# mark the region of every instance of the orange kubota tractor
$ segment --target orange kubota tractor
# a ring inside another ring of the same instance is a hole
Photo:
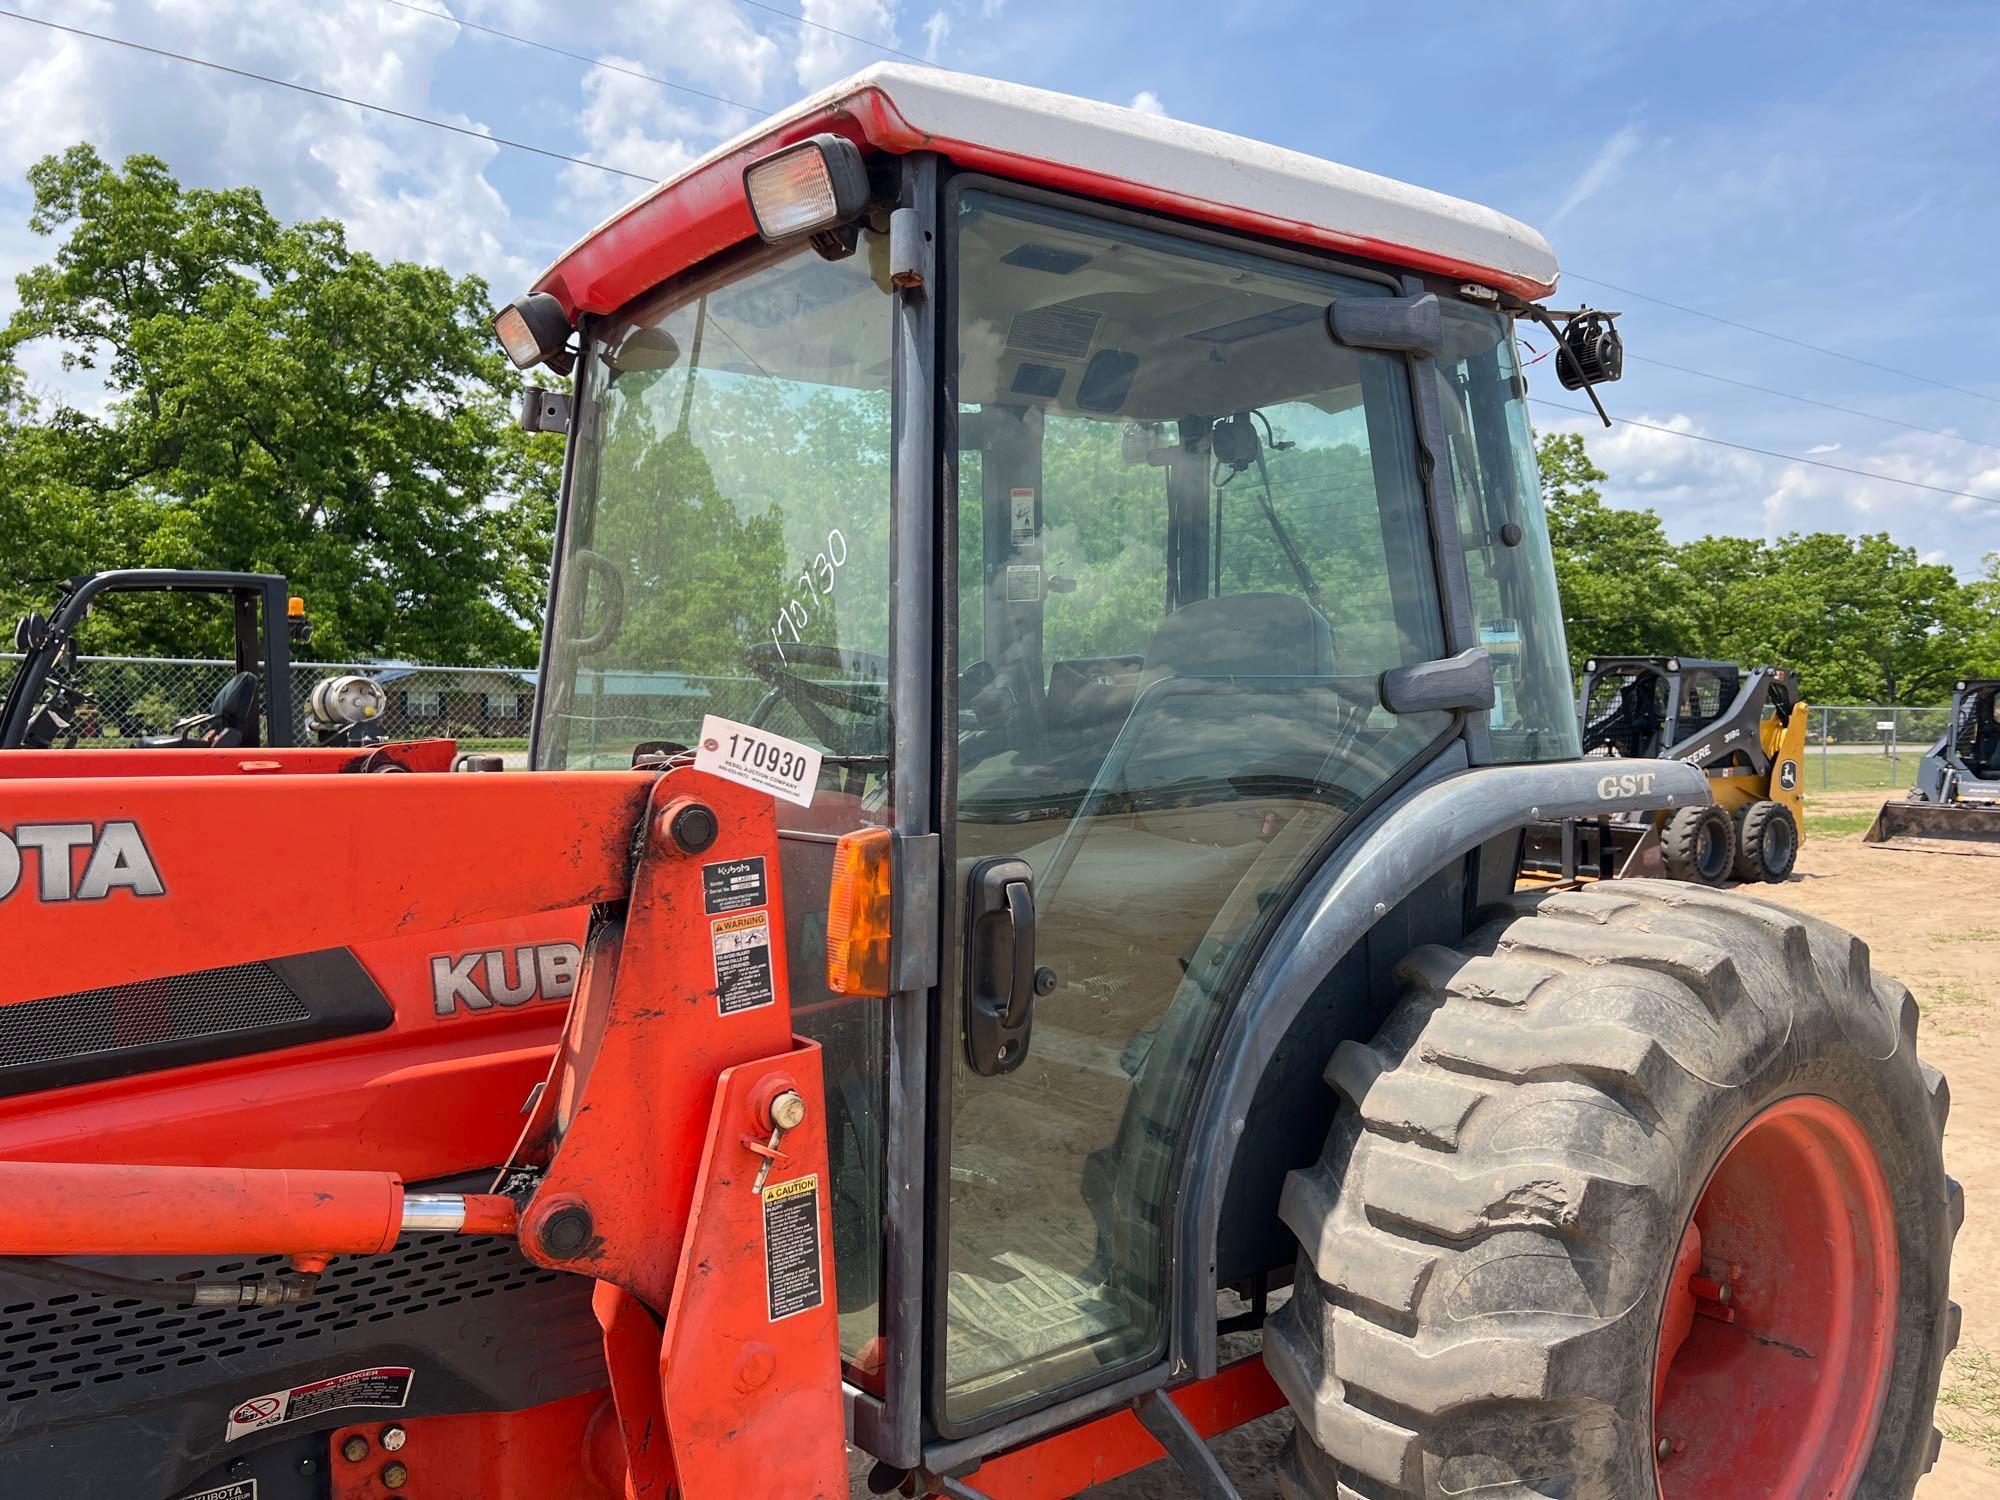
[[[842,1437],[874,1458],[873,1491],[1026,1500],[1069,1495],[1167,1453],[1209,1498],[1235,1494],[1203,1439],[1288,1403],[1298,1418],[1278,1486],[1294,1498],[1546,1495],[1602,1500],[1909,1495],[1935,1453],[1931,1406],[1957,1323],[1945,1287],[1960,1200],[1941,1167],[1945,1085],[1914,1056],[1915,1005],[1851,936],[1762,900],[1637,879],[1529,899],[1513,892],[1529,822],[1707,800],[1702,770],[1666,760],[1617,779],[1580,753],[1513,331],[1558,279],[1543,239],[1487,209],[1211,131],[1016,87],[889,65],[829,89],[718,150],[587,236],[495,322],[515,360],[576,376],[523,413],[570,442],[530,767],[500,773],[446,745],[22,752],[0,770],[0,1493],[172,1500],[832,1497],[849,1491]],[[1556,373],[1574,388],[1616,375],[1618,342],[1604,314],[1567,318]]]

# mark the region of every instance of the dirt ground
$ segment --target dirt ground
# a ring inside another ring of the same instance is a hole
[[[2000,1500],[2000,1215],[1990,1211],[2000,1198],[2000,983],[2000,857],[1874,849],[1861,843],[1859,831],[1882,801],[1882,792],[1826,792],[1813,797],[1797,872],[1784,887],[1759,892],[1854,931],[1869,943],[1876,967],[1907,982],[1921,1003],[1920,1050],[1950,1081],[1953,1106],[1945,1141],[1947,1170],[1964,1185],[1969,1213],[1954,1250],[1953,1295],[1965,1310],[1962,1341],[1946,1368],[1937,1421],[1947,1438],[1936,1468],[1917,1488],[1917,1500]],[[1216,1450],[1244,1500],[1277,1500],[1275,1461],[1290,1421],[1283,1413],[1221,1438]],[[1183,1500],[1197,1492],[1164,1462],[1088,1492],[1090,1500]]]

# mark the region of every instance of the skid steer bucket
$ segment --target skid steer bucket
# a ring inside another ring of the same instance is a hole
[[[1961,801],[1941,803],[1893,800],[1884,803],[1871,827],[1863,834],[1865,844],[1948,853],[2000,856],[2000,802]]]

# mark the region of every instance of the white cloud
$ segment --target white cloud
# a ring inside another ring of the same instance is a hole
[[[636,60],[613,56],[603,60],[615,66],[592,68],[583,81],[584,103],[576,118],[585,158],[654,181],[673,175],[699,157],[717,135],[729,133],[724,123],[682,103],[656,85],[619,69],[637,68]],[[567,166],[561,171],[566,207],[577,220],[594,222],[644,191],[644,183],[579,166]]]
[[[1150,89],[1138,91],[1129,102],[1129,107],[1141,113],[1158,116],[1164,116],[1168,113],[1158,93]]]
[[[1634,126],[1626,125],[1605,140],[1590,161],[1572,183],[1559,206],[1547,220],[1551,228],[1559,224],[1571,213],[1616,181],[1628,160],[1642,143]]]
[[[1615,415],[1651,424],[1651,428],[1621,423],[1608,431],[1589,419],[1564,417],[1544,429],[1582,433],[1595,463],[1610,476],[1602,487],[1609,503],[1654,509],[1676,541],[1710,533],[1775,537],[1791,531],[1889,532],[1900,542],[1951,563],[1965,577],[1978,572],[1981,554],[2000,547],[2000,496],[2000,454],[1944,437],[1910,434],[1869,447],[1799,449],[1799,455],[1841,465],[1838,469],[1735,450],[1681,435],[1714,436],[1705,425],[1687,414],[1617,411]],[[1901,479],[1963,494],[1952,496],[1893,482]]]
[[[924,24],[925,58],[935,64],[951,32],[951,21],[949,15],[941,9],[933,12]]]
[[[793,68],[798,83],[807,90],[817,90],[878,59],[879,49],[849,38],[860,37],[889,46],[898,46],[894,0],[802,0],[802,15],[809,24],[799,28],[799,45]]]

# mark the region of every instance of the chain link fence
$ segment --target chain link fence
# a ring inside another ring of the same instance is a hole
[[[1931,707],[1831,705],[1811,705],[1808,723],[1808,789],[1900,790],[1914,786],[1917,769],[1924,755],[1945,734],[1950,720],[1950,705]]]
[[[291,715],[301,742],[307,741],[308,698],[316,682],[349,672],[381,683],[388,703],[379,730],[389,740],[452,737],[469,749],[526,754],[537,674],[523,668],[374,663],[299,662],[292,665]],[[578,720],[572,752],[580,757],[650,739],[692,742],[705,713],[741,720],[749,720],[770,688],[757,678],[619,671],[583,672],[570,706]],[[83,657],[75,681],[93,700],[77,718],[79,746],[115,747],[172,730],[175,722],[206,711],[234,668],[227,660],[185,658]],[[1813,705],[1808,724],[1808,789],[1906,789],[1913,784],[1919,760],[1947,729],[1950,707]],[[19,656],[0,653],[0,684],[10,678]]]
[[[454,737],[463,748],[526,757],[537,675],[532,669],[392,663],[293,662],[289,714],[299,743],[308,743],[309,697],[316,683],[346,673],[370,678],[383,687],[387,707],[374,728],[389,740]],[[199,658],[86,656],[79,659],[71,679],[90,698],[74,718],[79,748],[129,747],[147,736],[168,734],[177,722],[209,711],[215,696],[234,672],[232,661]],[[705,713],[748,720],[770,688],[753,677],[696,677],[679,674],[605,671],[581,674],[573,706],[589,723],[584,735],[606,742],[658,739],[692,742]],[[21,657],[0,652],[0,686],[9,681]],[[574,747],[581,752],[599,748],[595,743]]]

